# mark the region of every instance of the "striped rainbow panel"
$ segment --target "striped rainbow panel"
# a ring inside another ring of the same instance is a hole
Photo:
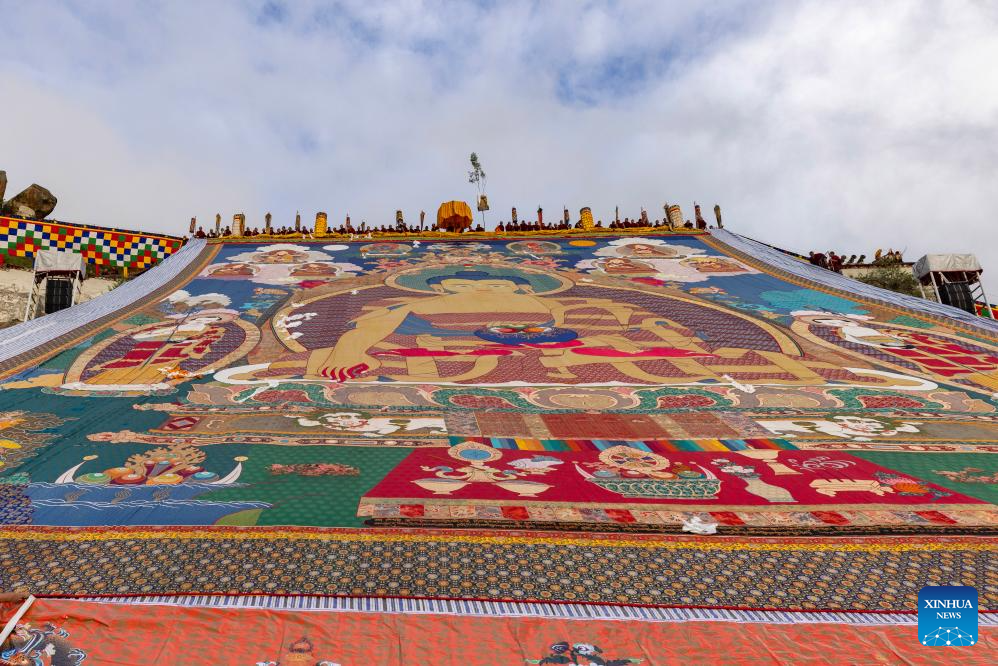
[[[579,439],[563,440],[551,439],[449,436],[451,446],[470,441],[480,443],[499,449],[530,451],[564,452],[585,451],[600,451],[616,446],[624,446],[648,452],[662,453],[686,451],[693,452],[713,452],[736,451],[755,449],[796,450],[796,446],[784,439],[753,438],[749,439],[705,439],[671,440],[660,439],[648,440],[587,440]]]

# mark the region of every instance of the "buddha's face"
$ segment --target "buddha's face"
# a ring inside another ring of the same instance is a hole
[[[626,245],[624,249],[624,254],[629,254],[633,256],[645,257],[652,256],[674,257],[678,254],[674,249],[666,247],[658,247],[646,244],[638,243]]]
[[[320,263],[308,263],[297,267],[292,272],[293,275],[334,275],[336,271],[334,267]]]
[[[603,269],[607,272],[654,272],[651,266],[643,263],[637,262],[624,258],[610,258],[603,262]]]
[[[230,265],[225,265],[215,270],[210,274],[213,276],[236,275],[234,276],[253,275],[253,269],[249,266],[245,264],[228,264]]]
[[[437,284],[433,285],[434,290],[441,292],[457,294],[464,293],[495,294],[512,294],[530,290],[528,285],[519,285],[512,281],[500,278],[480,279],[448,278]]]
[[[683,261],[688,265],[692,265],[694,269],[700,272],[736,272],[740,270],[739,266],[720,258],[704,257],[695,257]]]
[[[306,259],[306,255],[300,252],[285,250],[277,250],[264,253],[256,260],[260,263],[274,264],[293,263],[298,263]]]

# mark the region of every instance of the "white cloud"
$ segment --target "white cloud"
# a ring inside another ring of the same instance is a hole
[[[598,218],[608,219],[618,203],[624,215],[636,216],[642,205],[657,217],[665,200],[681,203],[691,217],[693,200],[721,204],[731,229],[790,249],[872,254],[877,247],[905,248],[911,260],[925,252],[974,251],[988,270],[993,298],[998,298],[998,235],[990,218],[998,207],[998,82],[987,69],[998,60],[998,9],[986,2],[713,3],[499,3],[485,8],[468,3],[360,2],[332,8],[320,3],[165,3],[161,5],[10,3],[4,7],[5,53],[0,72],[4,85],[2,161],[14,192],[33,181],[48,185],[60,199],[56,217],[181,234],[192,214],[204,222],[244,210],[252,227],[271,209],[277,225],[324,209],[336,224],[349,212],[355,222],[392,224],[398,207],[413,221],[422,208],[432,220],[439,201],[474,195],[465,178],[468,152],[479,151],[488,174],[493,223],[516,204],[522,216],[542,204],[549,217],[590,204]]]

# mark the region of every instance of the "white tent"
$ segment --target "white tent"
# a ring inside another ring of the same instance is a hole
[[[55,271],[77,271],[82,272],[84,269],[84,263],[82,254],[78,252],[73,252],[50,249],[42,249],[35,252],[34,269],[36,273]]]
[[[980,279],[983,269],[974,254],[930,254],[920,258],[913,267],[913,272],[925,297],[925,287],[931,285],[936,301],[974,313],[978,302],[988,303],[987,297]],[[984,311],[993,318],[990,308],[986,307]]]
[[[29,293],[25,309],[24,322],[37,316],[40,302],[45,304],[45,312],[50,312],[49,294],[50,284],[54,294],[62,293],[62,301],[59,296],[52,296],[52,303],[61,303],[53,306],[57,309],[74,306],[81,290],[82,281],[85,276],[85,265],[82,253],[55,249],[40,249],[35,252],[33,287]]]
[[[982,269],[975,255],[971,254],[930,254],[922,257],[916,262],[913,269],[915,277],[921,280],[933,272],[943,273],[963,272],[980,274]]]

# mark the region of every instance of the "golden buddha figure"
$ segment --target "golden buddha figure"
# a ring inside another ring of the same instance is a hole
[[[727,383],[764,374],[768,382],[813,385],[829,383],[820,375],[838,367],[818,359],[806,358],[786,331],[767,322],[687,297],[662,295],[651,301],[637,290],[577,286],[565,275],[516,267],[488,265],[427,266],[397,273],[386,280],[399,296],[373,299],[341,330],[306,322],[280,339],[294,353],[266,365],[266,378],[295,377],[310,381],[387,382],[494,385],[525,381],[537,384],[671,384],[708,381]],[[722,318],[718,331],[694,331],[666,315],[674,307],[703,309],[702,317]],[[723,319],[740,318],[742,328],[756,330],[741,343],[724,333],[735,323]],[[856,376],[856,382],[882,386],[900,380]],[[350,292],[321,295],[309,302],[348,297]],[[322,309],[338,307],[327,302]],[[760,348],[762,336],[769,341]]]

